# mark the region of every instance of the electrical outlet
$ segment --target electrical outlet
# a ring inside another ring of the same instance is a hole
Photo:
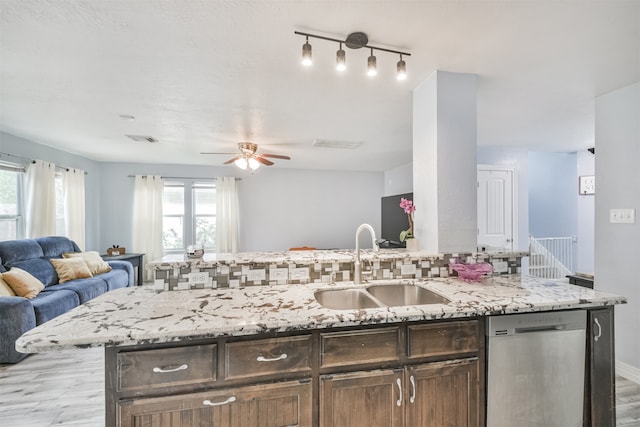
[[[289,273],[291,281],[292,280],[308,280],[309,278],[309,268],[307,267],[302,267],[298,268],[293,268],[289,269]]]
[[[635,209],[610,209],[609,214],[610,212],[610,223],[620,223],[635,224]]]
[[[287,280],[288,276],[288,269],[286,268],[270,268],[269,271],[269,276],[270,280]]]
[[[412,263],[410,264],[402,264],[401,267],[401,275],[411,275],[416,273],[416,265]]]
[[[495,273],[504,273],[508,272],[508,262],[506,261],[494,261],[492,263],[494,270]]]
[[[190,273],[189,274],[189,283],[192,284],[203,284],[208,282],[209,278],[209,274],[206,272],[192,272]]]

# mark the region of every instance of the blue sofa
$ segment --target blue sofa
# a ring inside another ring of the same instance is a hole
[[[81,252],[76,243],[65,237],[54,236],[48,237],[0,242],[0,273],[7,271],[13,267],[23,269],[41,281],[45,287],[35,298],[31,299],[16,296],[0,297],[0,364],[9,363],[16,363],[28,355],[15,351],[15,340],[29,330],[113,289],[133,286],[134,276],[132,264],[126,261],[108,261],[113,270],[89,278],[73,280],[60,284],[57,274],[49,259],[62,258],[62,254],[68,252]]]

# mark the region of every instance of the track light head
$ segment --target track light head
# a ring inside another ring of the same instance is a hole
[[[372,76],[372,77],[377,75],[377,67],[376,58],[373,54],[373,49],[371,49],[371,53],[369,57],[368,58],[368,70],[367,72],[368,76]]]
[[[308,41],[308,36],[307,36],[305,44],[303,45],[302,52],[302,64],[305,66],[311,66],[312,64],[312,48]]]
[[[346,56],[345,52],[342,48],[342,43],[340,43],[340,47],[336,54],[336,68],[338,71],[342,71],[346,70]]]
[[[397,64],[397,79],[400,80],[404,80],[407,78],[406,69],[406,64],[404,60],[402,59],[402,55],[400,55],[400,60]]]

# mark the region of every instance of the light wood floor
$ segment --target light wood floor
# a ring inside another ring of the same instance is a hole
[[[0,427],[47,427],[51,426],[96,427],[104,426],[104,354],[102,349],[87,349],[35,355],[29,357],[16,365],[0,365]],[[640,385],[621,377],[617,377],[617,426],[630,427],[640,427]]]

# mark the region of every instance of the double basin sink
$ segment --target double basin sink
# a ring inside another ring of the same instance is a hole
[[[325,289],[315,292],[315,297],[319,304],[326,308],[337,310],[349,310],[398,306],[420,305],[431,304],[449,304],[450,300],[420,286],[408,284],[380,284],[378,285],[372,285],[365,288]]]

